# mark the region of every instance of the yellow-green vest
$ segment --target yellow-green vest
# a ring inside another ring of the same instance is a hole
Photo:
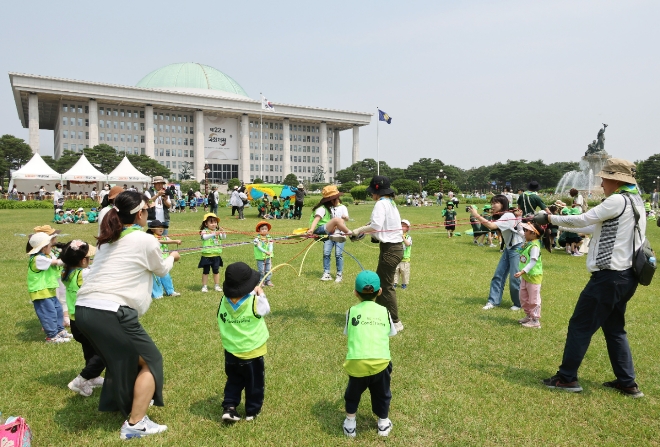
[[[374,301],[365,300],[357,305],[350,308],[348,316],[347,329],[348,341],[347,360],[360,359],[391,359],[389,347],[390,321],[389,313],[385,307],[375,303]]]
[[[45,270],[38,270],[36,267],[36,256],[45,256],[51,259],[53,259],[43,254],[37,254],[30,256],[28,264],[27,283],[29,295],[32,300],[48,298],[56,296],[56,290],[59,285],[58,279],[60,270],[58,267],[52,266]],[[52,291],[47,293],[38,293],[38,292],[52,289]]]
[[[224,349],[233,354],[249,352],[254,350],[265,344],[269,337],[269,333],[264,319],[260,316],[256,316],[256,296],[252,293],[235,311],[229,302],[227,297],[223,296],[218,309],[217,319]]]

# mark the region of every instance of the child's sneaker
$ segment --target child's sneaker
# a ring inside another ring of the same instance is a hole
[[[383,436],[384,437],[388,436],[391,430],[393,425],[390,419],[389,418],[383,419],[379,418],[377,426],[378,434],[379,436]]]
[[[343,278],[341,273],[339,273],[336,275],[335,282],[338,283],[342,282],[342,280]]]
[[[215,291],[218,292],[222,292],[222,289],[219,284],[216,284],[215,287]]]
[[[169,295],[167,296],[176,297],[181,296],[181,294],[175,291],[173,292]]]
[[[540,321],[537,319],[529,319],[531,320],[527,322],[522,324],[523,327],[530,328],[541,328]]]
[[[241,418],[240,416],[234,407],[229,407],[231,408],[226,408],[223,413],[222,418],[223,421],[232,422],[236,422],[240,420]]]
[[[265,285],[270,287],[274,287],[274,285],[271,281],[267,281],[265,284]]]
[[[513,304],[510,308],[511,311],[517,311],[521,310],[521,307],[514,305]]]
[[[342,243],[346,242],[346,236],[342,234],[334,233],[336,234],[329,235],[328,238],[330,240],[337,243]]]
[[[495,306],[492,302],[488,301],[485,306],[482,307],[483,310],[489,310],[495,308]]]
[[[56,336],[52,338],[46,338],[45,341],[46,343],[53,344],[65,343],[70,341],[70,339],[63,337]]]
[[[394,283],[393,286],[395,289],[398,288],[398,284],[396,283]]]
[[[404,327],[401,321],[393,323],[395,328],[397,332],[399,332],[403,331]]]
[[[167,425],[160,425],[150,420],[148,416],[145,415],[140,421],[132,426],[129,423],[127,419],[121,427],[120,436],[121,441],[134,438],[140,438],[146,436],[163,432],[167,430]]]
[[[346,417],[343,424],[343,432],[346,436],[351,437],[356,437],[356,418],[348,419],[350,418]]]
[[[201,292],[206,293],[208,292],[208,287],[205,285],[204,285],[201,290]]]
[[[489,246],[490,248],[494,248],[498,246],[494,244],[490,244]]]
[[[73,337],[73,335],[69,333],[65,328],[64,330],[63,330],[57,334],[57,336],[65,338],[72,339]]]
[[[162,299],[163,297],[162,295],[157,297],[153,297],[151,298],[155,300],[158,299]]]
[[[98,376],[98,377],[91,379],[90,379],[86,382],[93,388],[95,388],[102,387],[104,383],[104,379],[102,376]]]
[[[73,391],[76,392],[85,397],[91,396],[92,392],[92,388],[86,379],[79,375],[75,379],[68,384],[68,388]]]
[[[257,418],[257,415],[246,415],[245,420],[246,421],[248,422],[253,421]]]
[[[403,290],[407,289],[407,284],[402,284],[401,287],[402,291]]]
[[[322,281],[331,281],[332,279],[331,275],[327,272],[324,272],[324,273],[320,279]]]
[[[523,324],[528,322],[532,320],[532,318],[528,316],[525,316],[525,317],[519,320],[518,321],[519,324]]]

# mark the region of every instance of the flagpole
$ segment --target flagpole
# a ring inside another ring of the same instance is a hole
[[[260,178],[263,182],[263,127],[262,119],[263,109],[263,96],[261,92],[260,94],[261,99],[260,124]]]
[[[380,112],[378,106],[377,108],[378,112],[377,123],[377,175],[380,175],[379,172],[379,130]]]

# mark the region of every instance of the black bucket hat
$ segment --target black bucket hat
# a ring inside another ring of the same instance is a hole
[[[528,190],[531,191],[538,191],[540,188],[540,186],[538,182],[536,181],[531,181],[528,185]]]
[[[391,187],[391,183],[388,177],[382,176],[375,176],[371,179],[368,189],[367,187],[367,192],[371,194],[376,194],[380,196],[396,193]]]
[[[260,273],[252,269],[246,264],[242,262],[236,262],[229,265],[225,271],[225,279],[222,286],[225,297],[234,298],[242,297],[253,291],[255,287],[259,284],[260,278]]]
[[[158,220],[154,220],[150,222],[149,221],[148,228],[168,228],[170,224],[162,222]]]

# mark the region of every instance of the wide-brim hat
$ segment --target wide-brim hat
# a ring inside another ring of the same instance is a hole
[[[257,232],[259,232],[261,227],[264,225],[266,225],[267,226],[269,231],[270,231],[272,227],[271,224],[266,221],[261,221],[256,225],[255,230]]]
[[[448,201],[446,205],[446,208],[450,206],[453,207],[455,207],[455,205],[453,201]]]
[[[371,180],[368,188],[367,189],[367,193],[380,195],[378,196],[393,194],[395,191],[391,187],[391,183],[388,177],[382,176],[374,176]]]
[[[568,205],[564,202],[560,200],[557,200],[554,204],[555,206],[562,207],[562,208],[567,206]]]
[[[522,228],[529,230],[533,232],[538,235],[540,235],[538,230],[530,223],[526,222],[522,222],[521,224]]]
[[[161,222],[160,220],[154,220],[150,222],[149,221],[148,227],[151,228],[169,228],[169,224],[165,222]]]
[[[80,211],[84,212],[84,208],[78,208],[77,212],[82,212]]]
[[[536,181],[531,181],[528,185],[528,190],[531,191],[538,191],[540,188],[540,186],[538,182]]]
[[[323,203],[331,201],[343,195],[343,193],[339,192],[337,186],[335,185],[329,185],[325,187],[324,187],[322,191],[322,195],[323,197],[319,203]]]
[[[402,219],[401,222],[401,223],[406,225],[410,227],[411,226],[410,222],[406,219]]]
[[[161,176],[155,176],[154,178],[153,176],[152,184],[161,183],[166,183],[165,179]]]
[[[203,217],[203,221],[205,221],[209,218],[211,217],[216,218],[219,222],[220,218],[214,213],[206,213]]]
[[[46,233],[42,232],[38,232],[30,236],[29,243],[32,248],[28,253],[29,255],[35,254],[41,251],[44,247],[50,243],[52,239],[57,236],[54,234],[50,235]]]
[[[56,235],[60,233],[60,230],[57,230],[53,228],[49,225],[44,225],[42,226],[38,226],[33,228],[34,233],[38,233],[40,232],[45,233],[49,235]]]
[[[304,185],[302,184],[298,184],[297,187],[299,189],[304,189]]]
[[[115,186],[111,188],[108,194],[108,199],[111,200],[124,191],[123,187],[119,186]]]
[[[484,204],[483,211],[484,211],[492,209],[492,206],[488,204],[486,204],[485,206]]]
[[[610,158],[600,172],[596,175],[601,178],[621,181],[630,184],[637,184],[636,177],[636,165],[633,163],[623,159],[615,158]]]
[[[260,281],[260,273],[252,269],[246,264],[242,262],[236,262],[229,265],[225,270],[225,279],[222,285],[222,288],[225,296],[229,298],[237,298],[242,297],[253,291]]]

